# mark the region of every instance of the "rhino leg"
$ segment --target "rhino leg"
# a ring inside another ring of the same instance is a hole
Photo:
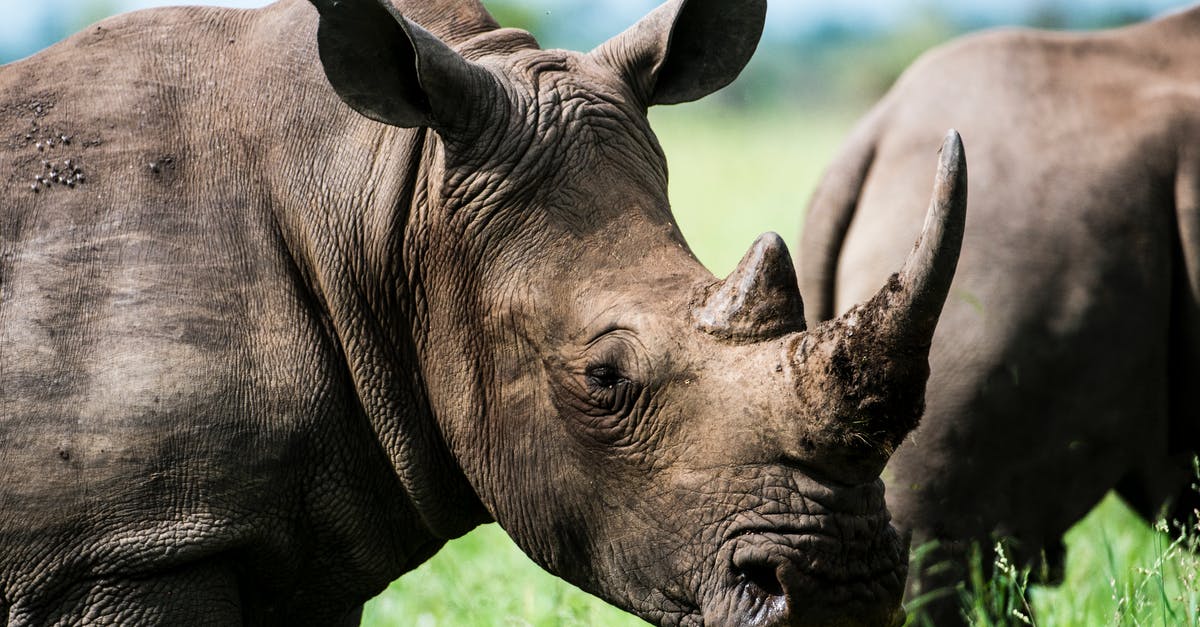
[[[1127,504],[1150,524],[1164,516],[1173,521],[1188,521],[1200,506],[1200,496],[1194,486],[1196,475],[1193,462],[1200,449],[1200,395],[1196,394],[1195,382],[1200,379],[1200,166],[1189,153],[1179,167],[1175,184],[1175,239],[1172,245],[1170,310],[1167,349],[1168,422],[1165,437],[1158,450],[1146,456],[1120,480],[1115,489]]]
[[[1192,462],[1194,453],[1190,452],[1149,459],[1141,466],[1134,469],[1122,478],[1115,488],[1118,494],[1127,505],[1141,516],[1149,525],[1164,517],[1173,521],[1186,521],[1200,505],[1200,496],[1194,487],[1195,477]]]
[[[1172,247],[1171,304],[1168,349],[1169,422],[1166,448],[1168,460],[1150,459],[1150,463],[1165,463],[1166,468],[1157,468],[1143,480],[1149,483],[1144,488],[1154,494],[1166,490],[1168,514],[1172,520],[1187,521],[1200,506],[1200,495],[1193,486],[1197,477],[1193,462],[1200,451],[1200,395],[1195,384],[1200,378],[1200,163],[1194,151],[1188,151],[1178,167],[1174,189],[1175,199],[1175,240]],[[1162,500],[1151,503],[1154,511],[1140,513],[1148,518],[1162,515]]]

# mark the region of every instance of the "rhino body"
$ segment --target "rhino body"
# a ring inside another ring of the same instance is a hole
[[[957,135],[946,140],[927,236],[901,271],[851,318],[807,330],[790,258],[778,235],[762,236],[730,278],[717,281],[690,253],[669,211],[663,155],[646,120],[646,107],[694,100],[731,82],[755,49],[766,9],[763,1],[674,0],[589,54],[544,49],[526,32],[502,28],[474,1],[283,0],[260,10],[162,9],[111,18],[32,58],[0,69],[0,624],[353,624],[364,601],[471,527],[495,519],[536,562],[560,576],[660,625],[881,624],[896,619],[905,567],[904,544],[889,524],[878,476],[890,452],[920,416],[928,342],[955,265],[964,210],[965,166]]]
[[[889,507],[900,526],[914,532],[914,545],[938,540],[942,556],[959,559],[972,541],[990,547],[994,536],[1010,537],[1023,564],[1035,565],[1044,551],[1051,579],[1062,564],[1061,535],[1112,489],[1150,520],[1166,505],[1186,514],[1193,503],[1190,460],[1200,444],[1196,381],[1200,356],[1200,160],[1200,68],[1193,62],[1200,49],[1200,9],[1129,27],[1087,34],[1007,30],[968,37],[927,54],[913,65],[859,125],[825,175],[812,200],[802,238],[801,287],[808,298],[810,322],[831,317],[867,293],[868,278],[904,256],[903,241],[921,228],[920,167],[941,125],[954,125],[972,148],[971,209],[958,273],[932,346],[927,411],[920,426],[900,448],[885,472]],[[960,567],[946,576],[915,571],[910,578],[914,593],[951,585],[963,574]],[[934,613],[944,621],[957,610],[943,607]]]

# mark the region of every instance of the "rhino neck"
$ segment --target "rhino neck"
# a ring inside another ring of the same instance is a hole
[[[415,296],[409,282],[414,270],[406,266],[405,238],[426,131],[387,127],[359,116],[337,98],[323,75],[315,47],[316,11],[304,0],[286,0],[264,10],[250,40],[263,43],[264,50],[247,54],[249,58],[268,59],[249,80],[250,84],[271,85],[271,102],[285,103],[263,116],[259,102],[257,126],[264,137],[285,139],[267,144],[259,158],[262,180],[271,187],[278,227],[331,337],[344,354],[346,368],[364,412],[417,515],[418,529],[439,540],[457,537],[489,518],[443,441],[430,408],[413,324],[418,318]],[[405,538],[409,542],[429,543],[419,538]]]

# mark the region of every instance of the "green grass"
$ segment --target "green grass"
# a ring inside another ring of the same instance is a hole
[[[448,545],[437,556],[390,586],[388,590],[365,607],[363,624],[376,627],[456,627],[472,625],[534,626],[539,627],[610,625],[645,625],[641,621],[591,596],[547,573],[527,559],[496,524],[481,527]]]
[[[1064,583],[1059,587],[1023,586],[1027,577],[998,558],[994,577],[989,581],[975,581],[971,591],[963,595],[964,604],[977,625],[1003,625],[1026,624],[1044,627],[1103,625],[1127,625],[1172,627],[1200,625],[1200,555],[1195,550],[1200,539],[1198,528],[1169,529],[1165,521],[1151,527],[1111,494],[1065,536],[1068,550]],[[1007,603],[994,603],[993,599],[1004,599]],[[1033,613],[1021,610],[1032,605]]]
[[[738,113],[698,105],[654,111],[652,120],[667,153],[671,171],[671,197],[680,226],[699,258],[720,277],[731,270],[758,234],[772,229],[795,243],[811,188],[860,111],[814,114],[797,111]],[[524,557],[498,527],[489,524],[450,544],[430,561],[398,581],[366,607],[363,624],[378,627],[498,625],[640,625],[645,624],[546,573]],[[1024,593],[1034,609],[1030,619],[1043,626],[1140,625],[1156,626],[1197,625],[1199,562],[1164,534],[1155,532],[1114,497],[1109,497],[1067,534],[1068,551],[1064,585],[1058,589],[1033,587]],[[983,625],[1023,624],[1004,608],[1021,607],[1020,572],[979,584],[1009,594],[998,613],[985,611],[982,595],[966,596],[965,603]]]

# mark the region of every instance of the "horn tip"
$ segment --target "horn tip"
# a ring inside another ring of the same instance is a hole
[[[952,212],[961,214],[965,210],[967,187],[967,168],[965,152],[961,136],[955,129],[949,129],[939,150],[939,165],[935,182],[935,204],[931,208],[934,213],[941,214]]]
[[[961,136],[956,129],[951,128],[947,133],[942,144],[939,149],[940,160],[943,167],[955,171],[959,171],[965,167],[965,151]]]
[[[767,248],[776,249],[782,251],[785,255],[788,254],[788,248],[783,238],[777,233],[773,231],[768,231],[759,235],[752,246],[753,249],[763,249]]]

